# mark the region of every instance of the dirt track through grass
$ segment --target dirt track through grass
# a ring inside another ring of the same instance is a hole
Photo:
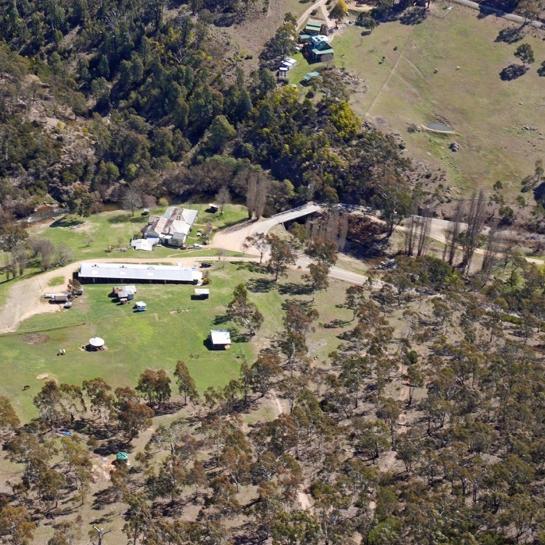
[[[480,17],[471,9],[439,2],[433,5],[428,18],[419,24],[405,25],[398,22],[382,23],[368,36],[363,36],[361,28],[349,25],[335,37],[335,64],[360,77],[367,87],[367,93],[354,93],[351,98],[355,110],[387,131],[398,132],[406,143],[409,156],[446,171],[448,184],[467,194],[476,186],[488,189],[499,179],[504,183],[506,199],[512,203],[519,193],[521,179],[533,171],[535,161],[545,155],[545,78],[538,75],[537,69],[545,57],[545,44],[541,31],[529,30],[522,41],[511,44],[496,41],[499,31],[514,25],[494,16]],[[525,75],[515,81],[501,81],[499,72],[508,65],[519,61],[513,53],[521,43],[529,43],[534,49],[536,60]],[[423,132],[409,133],[408,127],[426,125],[436,121],[444,121],[458,133],[454,136]],[[454,139],[461,147],[455,154],[448,147]]]

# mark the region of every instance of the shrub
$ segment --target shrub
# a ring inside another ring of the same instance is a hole
[[[525,65],[511,64],[503,69],[500,73],[500,78],[504,81],[510,81],[519,78],[527,72],[529,68]]]
[[[525,43],[520,45],[515,52],[515,56],[519,58],[522,62],[526,64],[530,64],[534,62],[535,58],[533,50],[530,45]]]
[[[356,25],[367,29],[372,30],[377,26],[377,22],[373,18],[368,15],[364,13],[360,13],[357,18],[355,23]]]

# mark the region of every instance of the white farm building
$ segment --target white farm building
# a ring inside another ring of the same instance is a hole
[[[186,268],[176,265],[134,264],[110,263],[82,263],[78,275],[79,281],[83,283],[121,283],[125,282],[144,283],[184,283],[201,284],[203,277],[202,272],[196,269]]]
[[[197,210],[172,206],[167,208],[163,215],[151,217],[148,224],[143,230],[143,236],[147,239],[155,239],[166,245],[177,247],[184,247],[186,242],[187,237],[196,220],[198,214]]]

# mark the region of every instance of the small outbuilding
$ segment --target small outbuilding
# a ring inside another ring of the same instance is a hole
[[[309,42],[305,45],[304,54],[308,61],[311,63],[332,61],[334,56],[334,52],[330,44],[327,36],[323,35],[315,35],[310,38]]]
[[[221,349],[225,350],[229,349],[231,345],[231,341],[230,332],[226,330],[210,330],[209,340],[212,348],[221,350]]]
[[[313,71],[306,73],[304,77],[302,78],[301,83],[303,85],[310,85],[311,82],[316,79],[320,77],[320,72],[316,71]]]
[[[111,295],[116,298],[119,303],[124,304],[134,299],[134,296],[137,290],[135,285],[126,285],[125,286],[115,287]]]
[[[44,297],[49,300],[50,304],[64,304],[71,300],[71,295],[67,293],[61,293],[59,294],[45,294]]]
[[[195,299],[201,300],[208,299],[210,294],[210,290],[207,288],[197,288],[194,290],[194,294],[192,298]]]
[[[154,245],[158,243],[159,239],[150,238],[146,239],[134,239],[131,241],[131,245],[134,250],[147,251],[153,251]]]
[[[100,351],[105,349],[105,340],[99,337],[92,337],[94,338],[90,338],[88,342],[87,349],[91,351]]]
[[[147,310],[147,305],[145,302],[141,301],[137,301],[134,306],[134,307],[135,312],[143,312]]]

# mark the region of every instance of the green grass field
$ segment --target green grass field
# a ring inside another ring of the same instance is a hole
[[[0,395],[8,396],[21,416],[26,419],[36,414],[31,400],[48,377],[62,382],[80,385],[83,380],[101,376],[113,386],[136,385],[139,376],[145,368],[163,368],[171,372],[179,359],[185,360],[201,392],[209,386],[222,386],[237,375],[241,362],[252,363],[258,347],[266,346],[282,325],[281,303],[288,295],[276,290],[249,292],[266,319],[257,336],[250,342],[235,342],[229,351],[209,351],[204,342],[211,327],[230,328],[232,324],[213,325],[216,318],[223,316],[235,285],[263,275],[249,271],[247,265],[223,263],[211,270],[211,299],[202,301],[190,300],[194,287],[187,285],[140,285],[135,299],[147,302],[148,311],[134,314],[131,304],[119,306],[108,297],[112,285],[85,285],[85,295],[76,301],[72,309],[34,316],[21,324],[17,334],[0,336],[0,369],[3,379],[0,383]],[[321,323],[337,318],[347,318],[347,311],[332,304],[342,302],[346,285],[334,281],[328,291],[317,295],[315,301]],[[336,347],[338,330],[317,328],[309,337],[310,356],[322,358]],[[102,352],[89,353],[81,349],[93,335],[105,338],[108,349]],[[293,271],[285,282],[300,282],[301,274]],[[66,356],[57,356],[58,348],[66,349]]]
[[[545,57],[545,43],[542,36],[529,35],[515,45],[495,41],[499,31],[508,26],[506,22],[493,16],[479,18],[477,12],[464,8],[438,2],[432,5],[432,12],[424,22],[414,25],[404,25],[397,22],[380,24],[369,36],[362,36],[361,28],[350,25],[334,38],[335,64],[360,77],[367,87],[366,93],[355,93],[352,97],[353,106],[360,115],[375,120],[380,127],[399,132],[407,143],[408,155],[446,170],[449,183],[467,191],[476,186],[489,188],[498,180],[505,182],[508,198],[514,199],[518,193],[520,180],[532,171],[535,160],[545,155],[545,78],[538,76],[537,69]],[[513,54],[519,43],[529,43],[534,49],[536,60],[527,73],[519,79],[508,82],[500,81],[499,72],[506,66],[519,60]],[[454,136],[442,136],[424,132],[410,134],[406,131],[410,124],[423,125],[435,121],[445,121],[458,133]],[[300,61],[290,77],[297,83],[310,68],[299,56]],[[454,154],[447,147],[454,139],[461,145],[460,151]]]
[[[29,236],[48,239],[57,246],[66,246],[70,252],[70,261],[97,258],[121,258],[125,257],[138,258],[210,256],[219,255],[219,250],[203,248],[195,250],[187,249],[183,250],[158,246],[152,252],[136,251],[129,247],[132,236],[137,236],[148,221],[148,217],[138,212],[133,216],[127,211],[115,210],[96,214],[82,219],[81,223],[70,226],[63,223],[62,219],[51,226],[44,224],[34,225],[29,230]],[[186,207],[199,209],[199,215],[193,229],[188,238],[188,245],[200,241],[196,232],[210,223],[215,231],[241,221],[247,218],[246,207],[239,205],[226,204],[223,214],[213,214],[206,212],[207,204],[187,204]],[[0,272],[0,305],[4,302],[7,292],[14,281],[34,275],[41,271],[31,262],[22,277],[7,281],[5,275]],[[3,265],[7,256],[0,254],[0,265]],[[165,209],[159,208],[151,212],[159,215]],[[223,252],[227,255],[234,255],[233,252]]]
[[[209,254],[210,251],[191,253],[187,250],[178,250],[174,248],[158,247],[152,252],[135,251],[130,249],[121,253],[120,248],[128,248],[132,236],[138,236],[142,228],[148,223],[148,217],[136,212],[133,217],[129,212],[118,210],[96,214],[83,219],[83,223],[72,226],[65,226],[62,220],[51,226],[37,226],[31,230],[31,235],[40,238],[47,238],[55,244],[61,244],[67,246],[71,251],[74,260],[87,259],[97,257],[121,257],[125,255],[147,257],[158,257]],[[188,240],[188,244],[198,242],[197,231],[210,223],[215,230],[228,226],[243,220],[247,217],[246,208],[240,205],[227,205],[223,214],[206,212],[207,204],[186,204],[185,207],[199,209],[199,215]],[[151,214],[161,214],[165,209],[155,209]]]

